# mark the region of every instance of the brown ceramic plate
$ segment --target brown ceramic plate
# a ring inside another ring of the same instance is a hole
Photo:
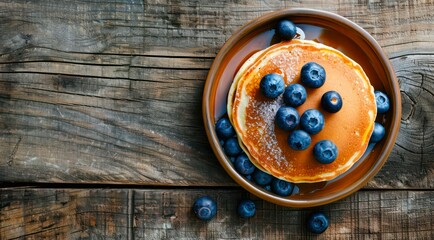
[[[248,23],[232,35],[230,39],[225,43],[216,57],[209,72],[205,86],[203,98],[203,112],[204,122],[209,141],[218,159],[223,167],[234,180],[248,191],[265,200],[281,205],[293,207],[311,207],[330,203],[345,197],[363,187],[381,168],[387,159],[394,145],[399,129],[401,114],[401,100],[399,86],[390,62],[376,41],[362,28],[345,18],[329,12],[307,9],[287,9],[264,15]],[[360,64],[368,76],[375,89],[385,91],[391,100],[391,109],[385,114],[378,114],[376,121],[382,123],[386,130],[386,135],[383,140],[375,145],[371,144],[363,157],[352,168],[342,175],[332,181],[310,184],[298,184],[293,194],[288,197],[281,197],[259,187],[236,172],[220,145],[214,128],[216,121],[226,114],[227,94],[234,76],[239,68],[246,59],[256,52],[265,48],[276,42],[274,28],[277,22],[282,19],[288,19],[294,22],[306,35],[305,39],[316,41],[335,48],[339,50]]]

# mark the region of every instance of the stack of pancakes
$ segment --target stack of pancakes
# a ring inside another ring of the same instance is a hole
[[[256,167],[278,178],[297,183],[310,183],[330,180],[345,172],[360,159],[367,147],[372,133],[377,112],[375,103],[374,90],[362,68],[355,62],[336,49],[311,41],[294,39],[273,45],[251,56],[241,67],[235,77],[229,92],[227,110],[228,116],[236,131],[241,146]],[[317,134],[311,135],[312,141],[311,145],[305,150],[300,151],[291,149],[286,141],[290,132],[279,129],[275,124],[275,114],[280,107],[285,105],[281,96],[275,99],[269,99],[262,94],[259,87],[262,77],[270,73],[276,73],[282,75],[286,86],[295,83],[300,83],[300,72],[303,65],[308,62],[315,62],[323,66],[326,72],[326,81],[322,87],[315,89],[306,88],[307,92],[307,99],[304,104],[296,108],[300,116],[308,109],[317,109],[324,115],[325,123],[323,130]],[[335,143],[338,149],[338,155],[335,161],[329,164],[321,164],[313,157],[313,147],[319,140],[330,140]],[[321,108],[321,98],[324,93],[331,90],[337,91],[341,95],[343,102],[343,108],[338,113],[328,113]]]

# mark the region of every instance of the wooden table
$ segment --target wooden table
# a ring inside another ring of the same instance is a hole
[[[64,1],[52,0],[40,1],[8,0],[0,3],[0,239],[292,239],[316,237],[307,232],[304,223],[307,214],[314,210],[323,210],[330,216],[331,226],[318,239],[434,239],[434,2],[430,0],[404,1],[309,0],[295,1],[133,1]],[[403,104],[402,124],[397,141],[388,161],[378,175],[360,191],[340,201],[313,209],[291,209],[262,201],[239,187],[223,170],[210,148],[204,129],[201,112],[201,99],[206,76],[216,54],[232,33],[250,20],[271,11],[291,7],[304,7],[327,10],[341,15],[355,22],[372,34],[389,56],[400,82]],[[218,201],[218,214],[211,222],[202,222],[194,217],[191,206],[195,198],[206,193]],[[258,210],[254,218],[247,220],[239,218],[235,212],[237,201],[249,197],[256,202]]]

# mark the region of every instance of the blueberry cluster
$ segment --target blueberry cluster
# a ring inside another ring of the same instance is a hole
[[[283,77],[275,73],[267,74],[261,79],[260,86],[260,90],[266,97],[274,99],[283,94],[283,100],[286,105],[279,108],[276,114],[275,121],[276,125],[281,129],[286,131],[290,131],[288,138],[288,145],[295,150],[305,150],[311,145],[311,135],[318,134],[324,127],[325,120],[323,115],[318,109],[309,109],[300,115],[296,108],[302,105],[307,100],[307,93],[304,86],[311,88],[319,88],[325,83],[326,77],[325,69],[320,65],[314,62],[308,62],[301,69],[301,84],[291,84],[284,88],[284,82]],[[331,140],[323,140],[316,143],[313,149],[314,156],[320,163],[327,164],[332,162],[336,159],[338,152],[336,145]],[[324,110],[331,113],[337,113],[342,107],[342,97],[335,91],[328,91],[321,97],[321,105]]]
[[[390,101],[386,93],[382,92],[383,91],[376,90],[374,92],[376,103],[377,109],[377,113],[382,114],[387,113],[390,107]],[[370,138],[370,143],[376,143],[382,140],[385,135],[385,129],[384,127],[381,123],[375,122],[373,132]]]
[[[281,76],[273,73],[268,75],[274,80],[264,80],[264,85],[261,84],[261,90],[268,98],[276,98],[283,93],[283,97],[286,104],[294,108],[303,104],[306,99],[307,95],[303,86],[299,84],[294,84],[290,85],[283,91],[284,84]],[[301,72],[301,81],[306,87],[313,88],[321,87],[324,83],[326,75],[325,70],[319,65],[313,62],[310,62],[303,66]],[[289,131],[293,130],[298,124],[299,119],[298,114],[294,109],[284,109],[276,117],[276,124],[282,129]],[[342,107],[342,100],[339,94],[334,91],[329,91],[322,96],[321,103],[323,109],[331,113],[337,113]],[[310,145],[311,141],[310,136],[302,130],[293,131],[288,140],[290,147],[296,150],[304,150]],[[276,28],[276,32],[282,41],[288,41],[293,39],[297,33],[297,29],[294,23],[285,19],[278,22]],[[387,113],[390,107],[390,102],[388,97],[384,92],[378,91],[374,91],[377,109],[377,113],[382,114]],[[374,130],[370,139],[371,144],[378,142],[385,136],[385,127],[381,124],[375,121]],[[334,152],[334,147],[328,143],[322,143],[322,146],[314,147],[315,155],[320,156],[322,151],[326,151],[324,155],[329,155],[330,152]],[[330,158],[325,157],[324,163],[330,162]],[[324,148],[324,145],[331,146],[333,148]],[[288,117],[288,123],[283,123],[286,121],[285,117]],[[305,120],[300,123],[306,125]],[[319,129],[321,124],[316,125]]]
[[[294,187],[294,184],[283,180],[278,179],[267,173],[257,168],[250,160],[246,154],[241,148],[240,146],[233,127],[227,117],[224,117],[217,121],[216,126],[216,131],[217,135],[226,155],[227,155],[232,163],[235,170],[240,174],[244,176],[247,180],[252,181],[257,185],[263,187],[265,190],[270,191],[280,196],[290,196]]]

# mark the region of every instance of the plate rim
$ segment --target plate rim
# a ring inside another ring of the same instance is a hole
[[[215,155],[222,166],[232,179],[245,189],[260,198],[279,205],[298,208],[311,207],[323,205],[342,199],[359,190],[377,174],[387,160],[394,145],[399,132],[401,115],[402,114],[400,89],[398,81],[389,59],[376,40],[365,30],[355,23],[348,19],[335,13],[327,11],[307,8],[289,8],[267,13],[260,16],[249,21],[233,33],[220,49],[211,66],[206,79],[202,101],[202,113],[207,137]],[[392,102],[394,112],[391,116],[390,121],[390,130],[385,138],[390,140],[383,145],[383,150],[366,174],[348,186],[347,188],[341,189],[331,196],[323,196],[317,199],[311,200],[287,199],[289,198],[280,197],[259,188],[239,175],[231,165],[218,143],[216,134],[212,123],[215,121],[210,104],[211,92],[215,87],[213,83],[215,79],[219,63],[223,61],[233,45],[242,39],[260,26],[285,17],[299,17],[318,18],[324,20],[328,20],[351,29],[361,36],[362,38],[376,55],[379,59],[385,72],[388,77],[388,81]]]

